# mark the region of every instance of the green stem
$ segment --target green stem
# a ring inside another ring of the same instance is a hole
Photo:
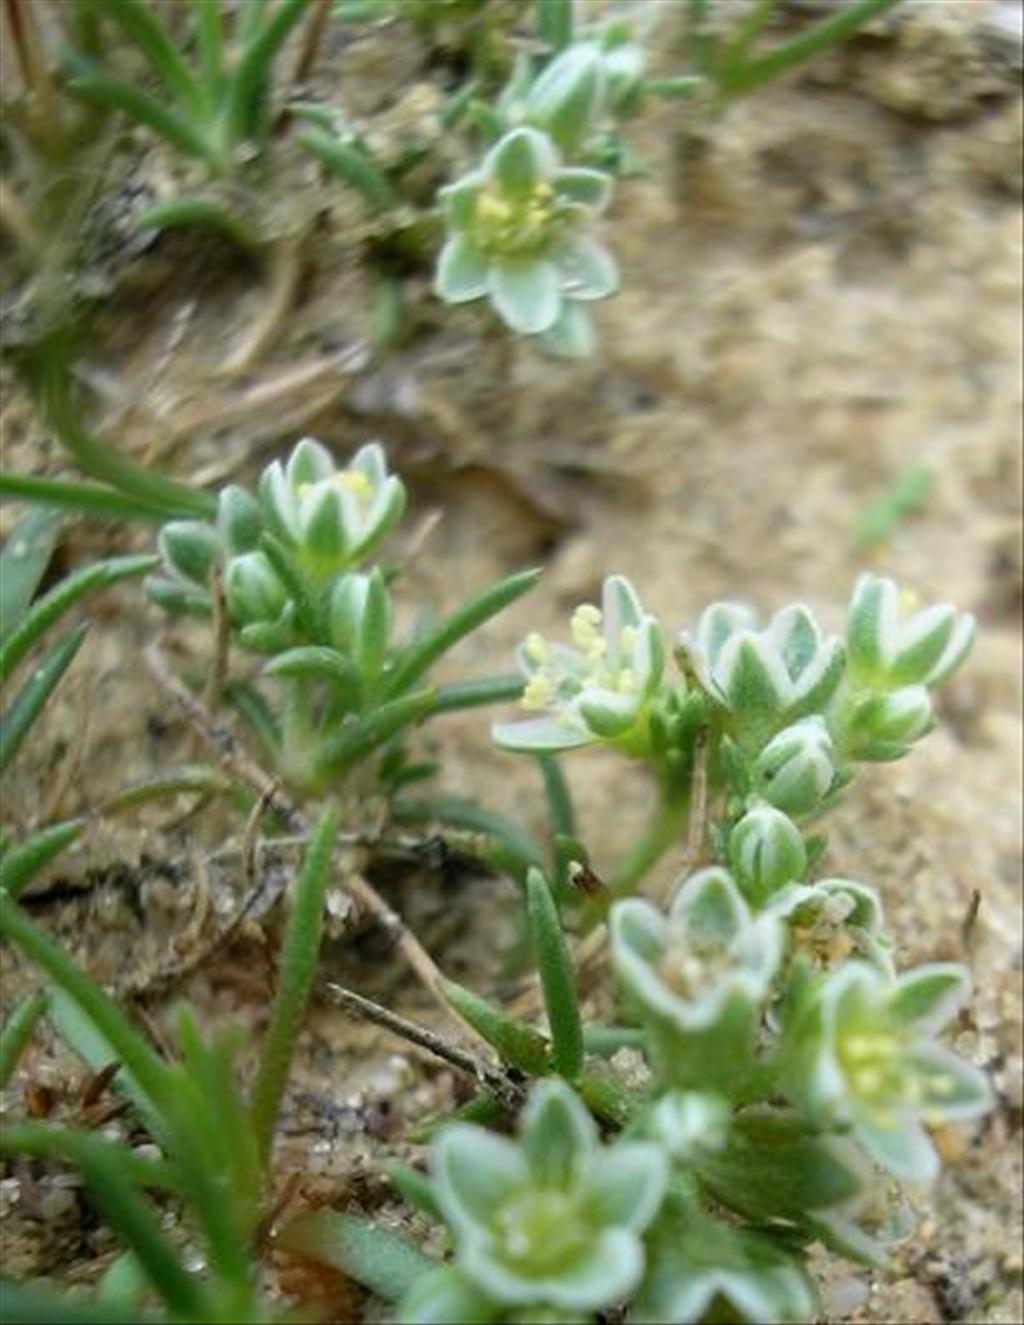
[[[669,849],[679,841],[685,829],[690,796],[675,789],[663,788],[654,812],[645,830],[632,846],[610,882],[611,891],[618,896],[634,893],[638,884]]]

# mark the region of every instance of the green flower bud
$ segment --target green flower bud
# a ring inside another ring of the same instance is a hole
[[[209,584],[211,571],[219,556],[220,546],[216,531],[203,521],[172,521],[163,527],[159,536],[159,549],[168,565],[182,578],[205,589]]]
[[[932,701],[928,691],[923,685],[914,685],[884,694],[868,696],[855,704],[848,723],[848,747],[852,758],[867,761],[886,761],[901,757],[912,743],[931,730],[933,723]]]
[[[607,79],[604,60],[598,47],[592,43],[580,42],[569,46],[546,67],[527,94],[525,105],[527,118],[547,133],[568,154],[574,154],[597,127],[605,108]]]
[[[832,786],[835,776],[834,752],[829,732],[822,718],[815,716],[807,718],[780,732],[764,749],[758,759],[755,772],[760,793],[770,804],[790,815],[807,814],[816,808]]]
[[[800,831],[787,815],[768,804],[749,810],[733,828],[729,836],[729,853],[730,861],[745,894],[757,904],[761,904],[786,884],[801,879],[807,867],[806,847]]]
[[[848,619],[848,639],[851,674],[858,684],[876,687],[922,685],[933,687],[947,679],[965,659],[972,645],[975,632],[974,617],[960,613],[947,604],[907,612],[909,594],[903,594],[892,580],[866,573],[857,582],[851,600]]]
[[[232,618],[237,624],[270,623],[278,619],[287,602],[287,593],[265,554],[257,551],[243,554],[228,562],[225,580],[227,602]]]
[[[259,504],[249,492],[237,485],[229,485],[222,490],[218,499],[217,530],[227,554],[232,556],[258,548],[263,523]]]

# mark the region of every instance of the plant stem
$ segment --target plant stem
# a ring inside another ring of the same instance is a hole
[[[627,895],[635,891],[640,881],[671,847],[681,839],[686,825],[689,800],[688,792],[666,787],[661,790],[658,802],[646,829],[631,847],[609,885],[611,892],[617,896]]]

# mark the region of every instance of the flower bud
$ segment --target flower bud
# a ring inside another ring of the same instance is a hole
[[[257,551],[244,554],[231,560],[228,565],[225,580],[226,597],[232,618],[242,625],[259,622],[273,622],[278,618],[287,601],[287,593],[265,554]]]
[[[604,60],[598,48],[591,43],[574,43],[553,60],[541,74],[528,93],[525,104],[528,118],[547,133],[567,153],[574,153],[594,130],[605,107],[607,81]]]
[[[910,744],[928,732],[933,724],[932,702],[928,691],[923,684],[905,687],[883,695],[873,695],[863,700],[855,707],[849,723],[849,744],[852,757],[863,760],[884,761],[900,757]]]
[[[237,485],[230,485],[221,491],[218,501],[217,530],[227,553],[232,556],[257,549],[262,529],[262,519],[259,504],[249,492]]]
[[[697,1155],[719,1152],[726,1146],[730,1126],[731,1110],[728,1099],[718,1094],[695,1091],[671,1091],[661,1097],[650,1114],[650,1130],[655,1139],[665,1146],[674,1159],[682,1163],[692,1163]]]
[[[831,787],[835,776],[834,753],[830,735],[823,719],[815,715],[781,731],[764,749],[757,762],[756,771],[760,792],[769,803],[789,815],[807,814],[816,808]]]
[[[806,848],[800,831],[784,813],[768,804],[751,809],[732,829],[729,839],[729,854],[733,869],[745,893],[755,902],[760,903],[787,884],[803,877],[807,863]]]
[[[204,588],[208,586],[211,572],[220,550],[217,535],[211,526],[201,521],[174,521],[164,526],[159,537],[159,548],[168,565],[183,578]]]
[[[932,687],[947,679],[965,659],[973,642],[976,625],[972,616],[959,613],[948,603],[905,613],[905,601],[910,595],[902,595],[893,580],[865,573],[857,582],[851,600],[848,617],[849,658],[852,677],[861,684],[902,686],[925,685]]]

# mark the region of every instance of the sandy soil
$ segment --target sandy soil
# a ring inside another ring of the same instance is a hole
[[[566,367],[512,343],[475,310],[445,312],[430,301],[422,274],[404,283],[414,335],[389,356],[352,368],[371,323],[372,284],[358,261],[365,235],[357,203],[322,189],[328,222],[305,240],[302,297],[257,370],[231,381],[211,371],[266,299],[258,274],[230,261],[217,244],[176,235],[120,277],[120,296],[100,315],[101,344],[89,365],[111,435],[205,483],[248,474],[303,431],[344,450],[378,436],[410,483],[416,514],[442,513],[408,582],[443,607],[517,565],[544,563],[542,587],[455,655],[451,675],[503,667],[525,628],[558,634],[572,605],[594,595],[604,573],[624,571],[670,627],[684,627],[714,597],[745,598],[767,611],[800,597],[837,626],[854,576],[865,564],[893,575],[928,600],[951,600],[980,616],[981,636],[971,665],[943,696],[944,725],[903,763],[867,771],[831,820],[827,869],[881,886],[906,962],[962,956],[961,924],[975,889],[982,905],[968,950],[978,989],[957,1044],[994,1074],[1000,1107],[981,1127],[942,1134],[950,1167],[920,1207],[920,1229],[884,1273],[826,1268],[830,1319],[1010,1322],[1021,1319],[1021,543],[1021,212],[1019,56],[1003,5],[923,2],[794,81],[701,126],[671,105],[643,120],[633,139],[651,174],[621,185],[607,231],[624,267],[624,293],[598,312],[603,345],[593,362]],[[240,826],[215,808],[177,824],[167,806],[117,821],[94,812],[117,786],[194,755],[195,746],[142,670],[137,647],[164,623],[134,595],[115,598],[11,791],[4,818],[28,823],[43,813],[94,811],[83,845],[46,880],[37,912],[104,981],[151,969],[196,938],[197,860]],[[401,1123],[451,1103],[454,1081],[323,1005],[310,1018],[286,1119],[281,1168],[302,1170],[310,1193],[399,1213],[373,1168],[400,1143]],[[392,869],[387,893],[450,973],[485,990],[504,979],[516,928],[514,892],[501,882]],[[112,1245],[70,1186],[22,1166],[0,1182],[6,1273],[91,1279]],[[531,825],[542,822],[535,773],[491,748],[484,717],[473,713],[434,727],[446,791],[481,796]],[[644,779],[586,752],[567,765],[595,863],[614,861],[648,800]],[[324,970],[427,1021],[436,1015],[379,936],[353,925],[339,893]],[[266,935],[257,927],[182,989],[208,1013],[261,1023],[271,974]],[[351,79],[373,75],[364,115],[432,96],[420,46],[408,33],[388,44],[370,34],[344,52]],[[926,505],[868,553],[852,547],[859,516],[911,463],[933,475]],[[13,469],[56,467],[59,457],[11,376],[2,402],[8,465]],[[71,1095],[78,1069],[42,1034],[3,1104],[13,1112],[33,1084]],[[61,549],[67,564],[114,543],[110,529],[71,529]],[[203,669],[202,634],[174,626],[168,646],[182,671]],[[209,865],[213,923],[237,884],[228,864]],[[4,1003],[23,987],[24,973],[8,963]],[[80,760],[56,805],[51,789],[70,759]],[[289,160],[293,178],[314,188],[315,171]]]

